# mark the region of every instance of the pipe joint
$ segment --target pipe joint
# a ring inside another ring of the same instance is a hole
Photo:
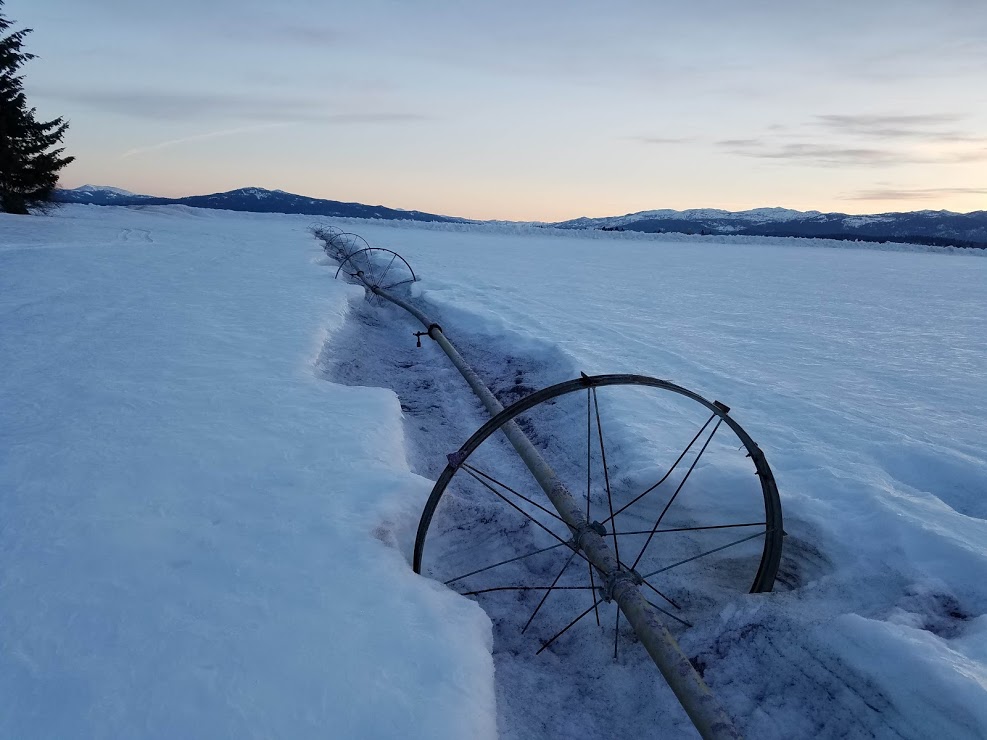
[[[603,524],[598,521],[590,523],[586,523],[573,531],[573,537],[572,542],[575,547],[580,550],[584,549],[584,538],[591,533],[601,537],[605,537],[607,533],[606,528]]]
[[[623,595],[629,589],[634,589],[643,584],[644,580],[636,570],[622,567],[620,569],[605,576],[601,590],[604,601],[608,603],[615,600],[619,602]]]

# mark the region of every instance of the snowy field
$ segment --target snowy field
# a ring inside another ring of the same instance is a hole
[[[517,602],[465,598],[410,571],[407,561],[419,511],[445,459],[485,418],[464,384],[432,342],[414,347],[414,321],[393,307],[370,305],[357,287],[331,278],[336,268],[306,231],[311,218],[161,207],[141,210],[69,206],[44,219],[0,216],[0,696],[0,737],[432,737],[679,736],[693,730],[658,674],[629,637],[614,663],[612,623],[580,623],[569,638],[536,658],[537,639],[517,634]],[[422,279],[408,294],[440,323],[494,389],[535,388],[585,373],[634,372],[667,379],[724,402],[763,449],[779,483],[788,537],[777,589],[770,595],[742,595],[695,616],[675,634],[748,737],[987,737],[987,261],[980,252],[856,247],[847,243],[560,232],[506,226],[466,227],[354,221],[334,223],[405,255]],[[653,420],[642,410],[617,406],[614,419],[628,447]],[[549,612],[539,639],[570,617]]]

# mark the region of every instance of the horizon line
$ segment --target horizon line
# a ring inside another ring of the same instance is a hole
[[[324,201],[373,207],[387,208],[391,210],[424,213],[431,215],[473,221],[490,222],[558,224],[583,219],[593,220],[624,217],[660,211],[683,213],[694,211],[720,211],[730,214],[749,213],[753,211],[779,210],[805,214],[860,216],[923,213],[942,213],[956,215],[968,215],[985,212],[987,208],[969,211],[955,211],[943,208],[887,211],[875,211],[859,213],[792,208],[785,206],[759,206],[736,210],[713,206],[705,206],[686,208],[675,208],[661,207],[597,216],[582,215],[555,221],[543,220],[500,218],[480,218],[454,215],[415,208],[386,205],[382,203],[366,203],[354,200],[343,200],[287,191],[283,189],[249,185],[206,193],[194,193],[176,196],[134,192],[117,186],[85,183],[74,187],[63,187],[60,183],[56,189],[68,191],[78,190],[88,187],[97,189],[125,191],[136,197],[159,198],[173,200],[223,194],[252,189]],[[950,191],[961,191],[967,194],[983,193],[987,196],[987,189],[961,188],[949,188]],[[860,201],[866,198],[844,197],[849,201]],[[931,191],[918,189],[914,191],[899,191],[927,193]]]

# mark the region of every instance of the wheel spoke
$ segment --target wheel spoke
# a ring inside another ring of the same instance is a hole
[[[364,256],[370,273],[371,279],[371,285],[377,285],[373,263],[373,257],[372,253],[368,250]]]
[[[542,646],[536,653],[537,656],[548,647],[556,640],[583,618],[598,605],[600,599],[595,599],[593,605],[588,608],[574,619],[559,632],[546,642]]]
[[[389,290],[395,287],[406,284],[410,283],[415,282],[415,278],[409,278],[382,288],[384,290]]]
[[[595,386],[592,391],[596,417],[604,476],[610,515],[610,519],[613,519],[614,515],[612,497],[607,462],[598,401]],[[620,561],[618,540],[615,533],[613,539],[615,554],[618,561]]]
[[[685,626],[690,628],[694,626],[687,621],[670,612],[655,604],[649,600],[647,601],[653,608],[662,613],[681,623]]]
[[[467,470],[468,473],[493,493],[525,517],[541,528],[562,544],[568,545],[569,543],[531,515],[519,507],[514,502],[507,498],[479,476],[475,475],[471,470]]]
[[[509,563],[517,561],[564,546],[567,543],[556,543],[556,544],[493,564],[451,579],[443,582],[447,585],[465,578]]]
[[[587,387],[587,403],[586,407],[587,413],[586,417],[587,421],[586,428],[586,469],[587,473],[586,488],[586,521],[591,523],[591,441],[592,437],[591,432],[591,410],[590,406],[591,390]],[[588,562],[589,580],[595,594],[595,577],[592,564]],[[597,626],[601,626],[598,606],[594,604],[594,607]],[[582,377],[586,377],[584,372]]]
[[[379,288],[381,284],[384,280],[384,278],[392,265],[397,258],[397,253],[391,257],[392,258],[383,272],[379,280],[374,284]]]
[[[620,610],[618,605],[616,609],[615,624],[614,651],[614,660],[616,661],[618,657],[619,626],[620,616]]]
[[[723,419],[719,419],[716,424],[680,483],[658,517],[652,531],[631,567],[635,568],[643,556],[663,518],[688,480],[716,433]]]
[[[488,474],[464,462],[461,466],[469,472],[481,476],[491,482],[496,484],[557,520],[560,522],[565,523],[557,514],[527,497]]]
[[[589,590],[589,587],[583,586],[501,586],[497,587],[492,587],[470,591],[462,592],[461,595],[465,596],[504,591],[520,591],[563,590]]]
[[[595,583],[595,578],[593,570],[593,567],[591,563],[587,563],[588,567],[589,574],[590,586],[595,595],[596,590]],[[597,626],[601,626],[598,607],[595,603],[593,608],[595,609]]]
[[[591,420],[590,398],[591,389],[587,388],[587,394],[586,455],[586,518],[588,523],[592,521],[590,512],[591,500]]]
[[[742,538],[730,543],[699,554],[647,574],[642,578],[647,578],[667,571],[684,564],[701,558],[753,539],[760,536],[769,534],[775,530],[766,530],[763,532],[759,532],[749,536]]]
[[[614,516],[618,515],[624,511],[649,493],[657,488],[668,478],[708,426],[716,415],[713,413],[692,439],[673,464],[660,480],[614,513]],[[611,518],[607,518],[602,524],[609,522]]]
[[[576,550],[573,550],[563,566],[553,581],[550,587],[545,593],[532,614],[521,630],[522,634],[526,631],[539,611],[546,601],[552,590],[557,587],[557,584],[565,571],[571,563],[576,554]]]
[[[370,268],[370,281],[373,285],[377,285],[377,272],[374,268],[374,252],[367,252],[367,264]]]
[[[681,610],[682,607],[670,597],[665,594],[656,588],[654,585],[642,578],[642,582],[662,598],[670,604],[675,608]]]
[[[766,526],[767,522],[753,522],[749,523],[744,523],[687,527],[671,528],[652,530],[645,530],[621,532],[617,536],[650,534],[653,532],[657,534],[675,532],[691,531],[712,530],[756,526]]]

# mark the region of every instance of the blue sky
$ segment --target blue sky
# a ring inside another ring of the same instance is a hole
[[[25,69],[28,95],[42,116],[66,115],[72,123],[66,144],[78,160],[64,171],[63,185],[108,184],[150,194],[187,195],[254,185],[324,197],[481,218],[552,220],[660,208],[779,206],[852,212],[945,208],[962,211],[987,209],[987,9],[985,0],[834,0],[824,3],[707,0],[688,3],[612,2],[359,2],[220,0],[6,0],[5,13],[21,27],[33,27],[28,49],[41,56]]]

